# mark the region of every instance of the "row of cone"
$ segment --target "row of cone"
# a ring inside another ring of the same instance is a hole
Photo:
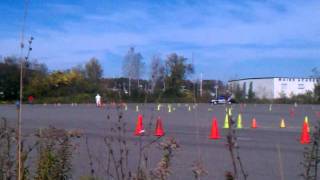
[[[236,127],[240,129],[243,128],[242,121],[242,115],[240,114],[239,113],[237,121],[237,125]],[[226,114],[223,128],[229,128],[230,126],[229,120],[229,116],[227,115]],[[257,128],[257,122],[255,118],[253,118],[251,124],[251,128]]]
[[[309,117],[305,116],[304,122],[307,126],[308,133],[309,131],[310,133],[309,123],[308,122],[308,118]],[[283,118],[282,118],[280,122],[280,128],[286,128],[285,122]]]
[[[141,114],[139,114],[136,126],[135,133],[136,136],[140,136],[144,134],[145,130],[144,129],[143,122],[143,118]],[[155,130],[154,135],[159,137],[164,135],[164,131],[161,119],[159,116],[156,122],[156,126]],[[211,136],[213,139],[217,138],[218,129],[217,122],[216,118],[214,118],[212,127],[212,131]],[[238,117],[238,123],[237,128],[242,128],[242,118],[240,114]],[[252,123],[252,128],[257,128],[257,123],[255,118],[253,118]],[[228,116],[226,116],[225,127],[223,128],[229,128]]]
[[[300,143],[303,144],[309,144],[310,142],[310,129],[308,121],[308,118],[306,117],[303,123],[300,139]],[[212,121],[212,124],[211,133],[209,137],[211,139],[220,139],[219,131],[218,126],[217,119],[214,117]],[[251,127],[253,128],[257,128],[257,123],[255,118],[253,118]],[[281,121],[280,127],[285,128],[285,124],[283,118]],[[238,117],[238,123],[240,118],[240,122],[241,120],[241,115],[239,119]],[[228,126],[229,128],[229,123]],[[228,117],[227,115],[226,117]]]
[[[242,115],[240,112],[238,115],[237,121],[237,125],[236,127],[240,129],[243,128],[242,121]],[[225,119],[223,128],[229,128],[230,124],[229,125],[229,120],[230,112],[229,112],[225,115]],[[255,118],[252,119],[251,128],[257,128],[257,123]],[[283,117],[280,121],[280,128],[286,128],[286,125],[284,120]],[[308,124],[308,118],[306,115],[304,121],[305,122]],[[309,129],[309,126],[308,127]]]
[[[170,104],[168,104],[167,107],[169,113],[170,113],[177,110],[176,109],[175,107],[174,107]],[[197,105],[189,106],[191,105],[186,104],[186,106],[188,110],[188,111],[192,111],[192,109],[195,109]],[[157,111],[160,111],[163,106],[162,104],[158,104],[156,108]],[[125,111],[129,110],[128,109],[128,108],[127,104],[126,104],[121,105],[124,107]],[[139,107],[137,104],[135,107],[135,111],[137,112],[141,111],[139,109]],[[178,104],[177,107],[181,107],[181,104]]]
[[[172,111],[176,111],[176,108],[174,107],[171,106],[173,105],[168,105],[167,107],[168,109],[168,113],[171,113]],[[158,110],[156,111],[160,111],[162,106],[161,104],[158,104],[156,109]],[[139,106],[137,105],[136,105],[135,110],[137,112],[141,111],[139,110]],[[128,109],[127,105],[123,106],[125,107],[125,111],[129,110]],[[189,105],[189,111],[191,111],[191,107]]]
[[[217,119],[214,117],[212,121],[212,124],[211,133],[209,137],[211,139],[220,139],[220,137],[218,127]],[[252,121],[251,128],[257,128],[257,123],[255,118],[253,118]],[[242,128],[241,121],[242,121],[241,114],[238,119],[237,128]],[[225,128],[229,128],[229,123],[228,116],[226,116],[224,127]]]
[[[309,144],[310,142],[310,129],[308,121],[308,118],[306,117],[303,123],[300,140],[301,145],[302,144]],[[220,139],[220,138],[217,119],[214,117],[212,121],[211,133],[210,134],[209,138],[212,139]],[[142,136],[145,132],[143,124],[143,118],[141,114],[140,115],[139,113],[136,127],[135,132],[134,134],[137,136]],[[156,122],[156,126],[155,130],[154,135],[158,137],[164,136],[164,131],[161,119],[159,116]],[[257,123],[255,118],[253,118],[252,121],[251,127],[253,128],[257,128]],[[284,128],[285,126],[283,118],[281,121],[280,127]],[[242,115],[238,116],[238,122],[240,121],[241,123],[242,119],[241,116]],[[239,129],[239,125],[237,125],[238,127]]]
[[[135,131],[135,136],[142,136],[145,132],[143,124],[143,117],[140,113],[138,116],[138,118]],[[164,136],[164,131],[160,117],[159,116],[156,122],[156,126],[155,130],[154,135],[159,137]]]
[[[242,114],[240,114],[242,113],[238,114],[237,123],[237,128],[243,128],[242,121]],[[228,114],[231,114],[229,113],[227,114],[226,114],[223,128],[228,128],[230,127],[229,116]],[[257,123],[255,118],[252,119],[251,128],[257,128]]]
[[[290,108],[289,111],[290,117],[293,118],[295,117],[295,110],[294,108]],[[176,108],[169,104],[168,107],[168,112],[171,113],[171,112],[176,110]],[[230,108],[226,108],[226,113],[230,116],[232,116],[232,107]],[[162,106],[163,105],[159,104],[157,106],[157,111],[161,111],[160,110]],[[138,105],[136,105],[135,111],[138,112],[140,111]],[[188,111],[192,111],[192,109],[190,105],[186,105],[187,108],[188,106]],[[316,115],[319,119],[320,117],[320,112],[316,112]],[[127,112],[128,108],[126,104],[125,103],[124,107]],[[269,106],[269,111],[272,111],[272,105]],[[208,108],[208,111],[211,112],[212,110],[212,108]],[[241,109],[243,109],[243,105],[241,103],[240,108]],[[193,106],[193,110],[195,107],[196,106]]]

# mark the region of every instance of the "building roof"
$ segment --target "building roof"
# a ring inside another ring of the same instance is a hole
[[[230,82],[245,80],[249,80],[260,79],[269,79],[280,78],[284,78],[299,79],[310,79],[310,78],[314,79],[318,79],[320,78],[308,77],[284,77],[276,76],[273,76],[269,77],[258,77],[246,78],[234,79],[227,81]]]

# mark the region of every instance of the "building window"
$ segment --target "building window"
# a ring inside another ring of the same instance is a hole
[[[281,86],[281,90],[284,91],[287,89],[287,84],[286,83],[282,83]]]
[[[304,84],[298,84],[298,89],[304,89]]]

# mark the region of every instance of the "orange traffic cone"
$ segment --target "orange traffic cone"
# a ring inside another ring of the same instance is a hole
[[[160,118],[159,116],[156,123],[156,127],[154,135],[159,137],[164,136],[164,132],[161,119]]]
[[[310,142],[310,136],[308,130],[308,125],[305,121],[303,124],[301,135],[300,142],[302,144],[309,144]]]
[[[218,130],[218,125],[217,120],[214,116],[212,123],[211,134],[209,138],[212,139],[220,139],[219,131]]]
[[[139,136],[143,135],[144,131],[145,131],[143,125],[143,118],[141,114],[140,115],[139,113],[138,118],[135,131],[135,135],[138,136]]]
[[[251,128],[257,128],[257,123],[255,118],[253,118],[252,121]]]

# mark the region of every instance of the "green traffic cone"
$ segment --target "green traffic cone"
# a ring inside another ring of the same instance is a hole
[[[228,114],[230,115],[228,116],[232,116],[232,108],[229,108]]]
[[[243,127],[242,124],[242,116],[240,112],[238,115],[237,124],[237,128],[241,129]]]
[[[229,128],[229,119],[228,114],[227,112],[225,116],[224,127],[222,128]]]

